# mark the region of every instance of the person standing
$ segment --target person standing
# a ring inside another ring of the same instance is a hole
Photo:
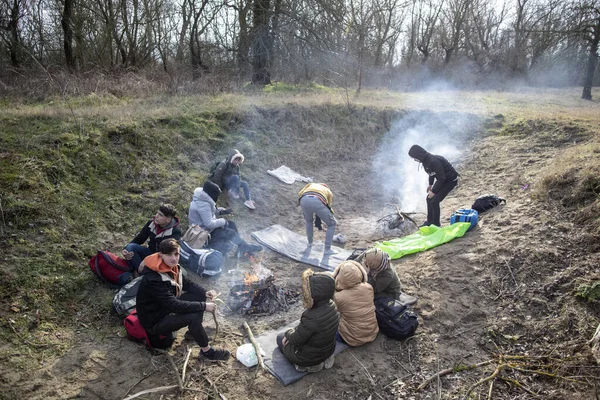
[[[229,197],[236,199],[239,199],[239,189],[242,188],[246,199],[244,203],[245,206],[251,209],[256,209],[254,202],[251,199],[248,182],[241,180],[240,171],[240,166],[244,161],[244,156],[238,150],[234,149],[225,160],[219,163],[216,167],[213,173],[209,179],[213,182],[217,184],[222,191],[226,191]]]
[[[298,194],[300,207],[302,208],[305,220],[306,233],[309,247],[313,245],[313,237],[314,233],[313,226],[315,215],[327,225],[327,229],[325,239],[325,254],[334,254],[335,252],[331,247],[336,227],[337,222],[333,214],[334,212],[332,206],[333,196],[332,192],[326,184],[322,183],[309,183],[302,188]]]
[[[452,165],[443,156],[431,154],[418,145],[413,145],[409,150],[408,154],[416,161],[422,164],[424,169],[429,174],[429,184],[427,187],[427,220],[422,226],[435,225],[441,227],[440,218],[440,204],[449,193],[458,183],[458,174]]]
[[[143,259],[153,253],[158,252],[158,247],[162,240],[172,238],[178,240],[181,238],[180,222],[176,215],[176,210],[172,204],[162,204],[152,219],[148,221],[142,229],[128,245],[122,251],[123,258],[127,261],[130,267],[137,271]],[[148,247],[142,246],[148,239]]]
[[[158,253],[153,254],[143,259],[144,272],[136,299],[136,310],[140,322],[148,334],[151,340],[162,335],[172,336],[173,332],[187,326],[189,332],[201,349],[200,354],[210,360],[227,360],[230,356],[229,351],[222,349],[215,349],[209,346],[209,340],[202,323],[204,311],[213,312],[217,309],[213,299],[217,296],[214,290],[207,291],[201,286],[186,276],[185,270],[179,268],[180,244],[174,239],[168,239],[161,242]]]

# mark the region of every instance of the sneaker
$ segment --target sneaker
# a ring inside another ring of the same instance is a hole
[[[295,366],[296,370],[299,372],[304,372],[313,373],[321,371],[323,369],[324,363],[322,362],[318,364],[313,366],[307,367],[303,367],[296,365]]]
[[[337,234],[333,237],[333,241],[337,242],[341,244],[345,244],[346,242],[346,241],[345,237],[341,234]]]
[[[324,364],[324,368],[326,369],[330,369],[333,367],[335,359],[333,354],[326,360],[325,360]]]
[[[418,226],[418,228],[425,227],[427,227],[431,224],[428,222],[424,222],[424,223]]]
[[[246,244],[242,244],[238,246],[238,257],[245,256],[251,256],[263,250],[263,247],[259,245]]]
[[[246,200],[244,203],[245,206],[249,208],[254,210],[255,209],[256,209],[255,205],[252,200]]]
[[[211,348],[206,352],[205,352],[201,350],[200,353],[201,355],[209,360],[214,361],[222,361],[229,359],[230,355],[230,352],[226,350],[222,349],[217,349]]]
[[[238,199],[240,198],[239,194],[232,190],[231,190],[229,191],[228,192],[228,197],[230,197],[234,199]]]

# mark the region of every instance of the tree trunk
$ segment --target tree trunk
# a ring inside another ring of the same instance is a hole
[[[270,67],[269,62],[271,57],[269,53],[269,26],[270,0],[255,0],[253,11],[253,27],[255,32],[252,45],[253,57],[252,61],[253,71],[252,84],[267,85],[271,83],[270,74]]]
[[[592,353],[599,364],[600,362],[600,324],[599,324],[594,335],[590,341],[589,344],[591,345],[592,349]]]
[[[63,31],[64,36],[63,39],[63,44],[66,64],[70,71],[74,71],[76,67],[74,54],[73,53],[73,35],[72,22],[73,4],[73,0],[64,0],[64,5],[63,12],[61,20],[61,24]]]
[[[592,38],[590,45],[589,55],[588,58],[582,98],[588,100],[592,100],[592,93],[591,93],[593,84],[594,74],[596,67],[598,55],[597,55],[600,39],[600,17],[597,18],[593,31]]]
[[[14,67],[19,67],[20,63],[18,55],[19,39],[18,23],[20,16],[20,5],[18,0],[13,0],[10,19],[8,22],[7,30],[10,32],[10,42],[9,46],[10,48],[9,52],[10,52],[11,65]]]

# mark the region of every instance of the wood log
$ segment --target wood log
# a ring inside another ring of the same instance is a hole
[[[254,347],[257,356],[258,362],[261,368],[261,369],[266,370],[262,356],[260,349],[260,347],[256,341],[252,332],[249,326],[245,320],[243,324],[243,325],[247,332],[249,337],[250,342],[251,342]]]

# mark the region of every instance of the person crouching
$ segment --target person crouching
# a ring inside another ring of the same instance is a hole
[[[159,252],[146,257],[143,262],[144,272],[137,296],[136,303],[137,314],[140,322],[150,337],[169,336],[175,331],[187,326],[190,333],[201,349],[200,355],[210,360],[227,360],[230,355],[228,350],[210,348],[208,337],[202,324],[204,311],[211,312],[216,311],[216,305],[212,301],[217,294],[214,290],[207,291],[197,283],[187,277],[184,269],[180,269],[178,265],[180,250],[179,243],[174,239],[162,240],[159,246]]]

